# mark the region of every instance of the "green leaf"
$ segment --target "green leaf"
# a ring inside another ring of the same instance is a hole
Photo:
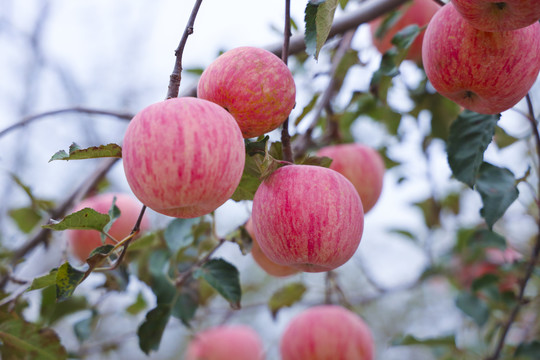
[[[72,267],[68,262],[66,262],[58,268],[56,276],[56,295],[57,301],[61,301],[66,299],[71,296],[78,285],[81,282],[85,275],[85,273],[77,270]]]
[[[42,227],[44,228],[61,231],[68,229],[72,229],[95,230],[102,231],[105,226],[106,226],[110,219],[109,215],[100,213],[90,208],[86,208],[71,214],[65,217],[62,221],[51,224],[45,225]]]
[[[75,334],[80,343],[86,340],[90,337],[93,328],[96,321],[96,313],[92,310],[92,314],[86,318],[85,318],[74,323],[73,328]]]
[[[296,162],[296,164],[307,165],[319,166],[329,168],[332,162],[332,159],[328,157],[323,156],[323,157],[312,156],[308,155],[301,159]]]
[[[9,211],[9,215],[15,222],[20,230],[25,233],[30,233],[40,221],[41,217],[40,213],[31,207],[22,207],[24,208],[12,209]]]
[[[315,93],[311,100],[310,101],[303,109],[300,115],[296,118],[295,122],[294,122],[296,126],[300,123],[303,118],[313,109],[320,95],[320,93]]]
[[[297,282],[288,284],[276,291],[268,301],[268,306],[272,314],[272,317],[275,319],[279,310],[285,307],[289,307],[301,300],[303,296],[307,289],[305,285],[302,283]]]
[[[477,297],[473,294],[469,292],[461,292],[458,296],[456,300],[456,306],[460,309],[467,315],[471,317],[476,323],[480,327],[484,325],[487,321],[489,317],[489,309],[487,305],[484,301]]]
[[[52,156],[49,162],[56,160],[75,160],[97,158],[109,157],[122,158],[122,149],[119,145],[111,143],[106,145],[95,146],[84,149],[81,149],[77,144],[73,143],[72,144],[69,149],[69,154],[62,150],[59,151]]]
[[[491,141],[495,131],[495,127],[501,115],[489,115],[479,114],[465,109],[451,125],[447,148],[448,158],[448,162],[455,177],[468,185],[472,188],[475,183],[480,166],[482,165],[484,152]]]
[[[138,329],[137,333],[139,340],[139,347],[147,355],[153,350],[158,350],[162,336],[171,314],[171,309],[170,305],[163,305],[161,304],[147,313],[144,321]]]
[[[496,221],[503,216],[509,206],[517,199],[519,192],[515,184],[515,179],[513,173],[507,169],[497,167],[488,163],[483,163],[480,168],[478,177],[476,181],[476,190],[480,193],[483,203],[483,207],[480,212],[486,221],[487,225],[491,229]]]
[[[374,35],[379,40],[383,38],[388,32],[397,22],[401,17],[403,14],[402,12],[395,10],[391,10],[376,30]]]
[[[401,30],[392,38],[391,43],[396,46],[399,50],[403,50],[407,51],[415,40],[418,35],[420,34],[421,30],[417,24],[413,24],[406,27]]]
[[[190,326],[190,322],[193,318],[195,314],[199,304],[198,303],[199,298],[198,287],[193,287],[193,285],[198,286],[198,282],[192,282],[189,286],[185,286],[180,290],[176,301],[173,305],[172,310],[172,315],[177,318],[181,320],[184,325],[188,327]]]
[[[306,53],[311,56],[315,56],[316,51],[317,47],[317,36],[316,19],[319,5],[315,4],[310,1],[307,4],[305,11],[305,18],[304,16],[305,28],[304,40],[306,47]]]
[[[442,337],[421,339],[411,335],[408,335],[403,338],[392,341],[392,345],[395,346],[419,345],[423,345],[432,347],[439,346],[445,346],[456,347],[455,339],[455,335],[451,335]]]
[[[328,38],[330,32],[334,17],[335,12],[338,5],[338,0],[327,0],[320,4],[317,9],[316,20],[316,50],[314,56],[316,60],[322,47],[326,42]]]
[[[42,296],[40,310],[41,322],[48,325],[52,325],[57,321],[68,315],[84,310],[88,309],[88,302],[84,296],[72,296],[60,302],[56,302],[56,286],[50,286],[43,289],[41,294]]]
[[[499,126],[496,126],[495,131],[494,140],[500,150],[511,145],[520,140],[508,134],[504,129]]]
[[[25,291],[30,291],[44,288],[56,284],[56,278],[58,269],[54,267],[49,273],[49,274],[36,278],[33,280],[31,286]]]
[[[114,248],[114,246],[110,244],[107,244],[96,248],[91,252],[86,260],[86,262],[89,266],[90,271],[101,264],[102,264],[105,259],[109,256],[111,252]]]
[[[139,292],[135,301],[135,302],[126,308],[126,312],[132,315],[135,315],[139,313],[145,309],[147,305],[146,301],[142,293],[143,292]]]
[[[67,353],[54,330],[47,328],[41,328],[34,324],[25,321],[14,315],[3,313],[0,316],[0,358],[7,360],[23,359],[42,360],[54,360],[67,359]]]
[[[479,291],[483,289],[497,284],[500,278],[496,275],[491,273],[488,273],[473,280],[471,287],[471,289],[475,292]]]
[[[525,343],[521,343],[517,348],[514,355],[516,357],[520,357],[524,359],[532,359],[530,360],[538,359],[538,354],[540,354],[540,341],[536,340],[531,341],[533,342]]]
[[[473,232],[467,240],[466,246],[470,248],[474,247],[477,248],[498,248],[504,250],[506,247],[506,241],[504,237],[490,230],[485,229],[481,229]]]
[[[196,225],[200,220],[199,218],[195,218],[191,219],[175,219],[170,222],[166,228],[164,232],[164,237],[167,245],[173,254],[188,247],[193,243],[194,239],[192,233],[192,226]]]
[[[194,278],[202,278],[208,282],[214,289],[228,301],[233,309],[240,309],[241,294],[241,290],[238,271],[236,267],[222,259],[212,259],[199,268],[193,274]]]
[[[248,200],[253,200],[254,195],[259,186],[261,182],[259,178],[260,174],[258,165],[257,164],[256,156],[261,156],[257,155],[252,157],[250,156],[246,156],[244,170],[239,184],[232,196],[231,199],[235,201]]]
[[[269,136],[267,135],[261,139],[256,141],[252,141],[246,140],[246,155],[251,156],[253,156],[257,154],[262,154],[263,156],[266,152],[267,145],[269,140]]]
[[[104,226],[103,231],[103,233],[101,233],[101,238],[103,245],[106,241],[106,237],[105,233],[109,233],[110,230],[115,221],[120,217],[121,213],[120,209],[117,207],[116,202],[116,196],[113,196],[113,201],[109,210],[108,213],[110,219],[108,223]],[[123,240],[121,239],[115,239],[118,240]]]

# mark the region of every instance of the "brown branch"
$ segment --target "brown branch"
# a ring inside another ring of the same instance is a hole
[[[12,131],[16,129],[27,125],[37,120],[47,117],[61,114],[72,113],[78,113],[91,114],[112,116],[120,119],[131,120],[134,115],[129,113],[123,113],[111,111],[95,109],[77,106],[73,107],[49,111],[25,117],[18,122],[6,128],[0,132],[0,137],[1,137]]]
[[[225,239],[219,239],[219,241],[205,256],[194,263],[186,270],[184,271],[176,278],[175,283],[176,287],[181,287],[184,283],[195,270],[196,269],[201,266],[208,262],[210,258],[226,241]]]
[[[290,5],[290,0],[285,0],[285,15],[284,34],[284,38],[281,57],[283,61],[287,66],[288,63],[289,49],[291,33]],[[291,138],[288,130],[289,124],[289,119],[288,116],[282,125],[282,130],[281,135],[283,159],[289,162],[293,163],[293,155],[291,145]]]
[[[189,19],[185,29],[175,53],[176,60],[174,68],[172,74],[170,75],[170,79],[168,88],[167,99],[178,97],[180,84],[181,80],[182,62],[182,58],[184,49],[187,41],[188,36],[192,34],[194,30],[194,22],[201,4],[203,0],[196,0]]]
[[[433,0],[434,2],[441,6],[447,5],[446,4],[444,1],[440,0]]]
[[[525,275],[523,277],[520,282],[520,287],[517,302],[505,324],[504,324],[502,332],[496,346],[494,353],[485,360],[494,360],[498,359],[504,346],[507,335],[511,327],[515,321],[522,307],[526,302],[524,298],[525,290],[540,257],[540,218],[537,220],[538,232],[535,244],[530,258],[527,264]],[[526,99],[530,116],[527,116],[531,124],[534,138],[536,143],[537,152],[540,162],[540,134],[538,129],[538,125],[535,119],[533,105],[529,94],[527,94]],[[540,178],[539,176],[538,190],[540,193]],[[540,202],[537,201],[537,206],[540,211]],[[540,169],[537,170],[540,174]]]

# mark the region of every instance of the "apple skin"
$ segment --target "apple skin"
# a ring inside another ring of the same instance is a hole
[[[374,356],[374,343],[370,329],[358,315],[344,308],[334,305],[322,305],[307,309],[292,319],[282,336],[280,347],[282,360],[372,360]]]
[[[414,0],[411,4],[402,6],[399,11],[404,11],[394,25],[389,28],[382,38],[377,38],[375,35],[377,30],[383,21],[385,17],[380,17],[369,23],[371,31],[373,43],[380,53],[384,53],[394,46],[391,42],[394,35],[407,26],[415,24],[422,27],[428,24],[430,20],[440,7],[434,0]],[[422,62],[422,44],[424,32],[421,32],[410,47],[406,57],[407,59],[412,60],[418,64]]]
[[[140,111],[131,121],[126,131],[123,146],[123,163],[127,180],[134,194],[148,207],[164,215],[181,218],[193,218],[212,212],[230,198],[238,185],[243,172],[245,157],[245,148],[243,138],[236,122],[232,116],[220,106],[206,100],[185,97],[171,99],[153,104]]]
[[[212,328],[196,334],[195,338],[190,342],[184,360],[264,360],[264,352],[262,342],[258,334],[252,328],[242,325],[231,325],[227,326],[220,326]]]
[[[107,214],[116,195],[116,206],[120,209],[121,215],[113,224],[109,232],[110,235],[119,241],[128,236],[136,223],[143,205],[131,195],[124,193],[103,193],[86,198],[73,208],[72,213],[87,208],[91,208],[101,213]],[[91,252],[96,248],[103,245],[100,232],[96,230],[67,230],[68,247],[71,253],[82,262],[85,262]],[[150,225],[147,217],[144,215],[140,225],[140,232],[142,233],[149,229]],[[107,238],[106,244],[115,244],[111,239]]]
[[[323,167],[304,165],[288,165],[278,169],[262,182],[254,196],[252,214],[254,234],[264,254],[274,263],[292,267],[305,272],[323,272],[337,268],[350,259],[358,247],[362,236],[364,217],[361,200],[352,183],[336,171]]]
[[[245,227],[248,233],[252,239],[252,244],[251,253],[253,258],[258,265],[267,273],[272,276],[279,277],[284,277],[292,275],[299,272],[299,270],[288,266],[280,265],[273,262],[263,253],[254,235],[252,219],[251,218],[246,222]]]
[[[474,27],[480,30],[494,32],[515,30],[529,26],[536,22],[540,19],[540,2],[537,0],[507,0],[503,1],[497,0],[452,0],[453,4],[463,17]]]
[[[333,159],[330,168],[344,175],[355,187],[361,198],[364,211],[365,214],[375,205],[382,191],[384,173],[385,169],[384,161],[378,152],[371,147],[361,144],[342,144],[323,147],[317,152],[317,156],[325,156]]]
[[[461,16],[452,3],[448,3],[437,12],[429,24],[425,34],[423,46],[423,62],[426,73],[431,83],[439,93],[467,109],[484,114],[496,114],[511,108],[524,97],[537,79],[540,68],[540,24],[536,23],[526,28],[505,32],[485,32],[475,29]]]
[[[197,92],[199,98],[205,99],[221,105],[234,116],[245,138],[257,137],[277,128],[286,120],[295,104],[296,89],[293,77],[290,71],[283,61],[271,52],[263,49],[252,47],[240,47],[225,52],[206,68],[199,80]]]

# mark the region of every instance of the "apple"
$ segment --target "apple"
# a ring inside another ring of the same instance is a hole
[[[425,34],[423,46],[423,63],[428,78],[435,89],[441,94],[467,109],[484,114],[496,114],[511,108],[524,97],[537,79],[540,68],[540,24],[536,23],[528,27],[517,30],[504,32],[485,32],[475,29],[461,16],[452,3],[448,3],[437,12],[429,24]]]
[[[283,334],[281,340],[280,348],[282,360],[363,360],[374,360],[374,343],[370,329],[360,317],[351,311],[336,305],[322,305],[310,308],[293,318]]]
[[[474,27],[483,31],[508,31],[515,30],[526,27],[536,22],[540,19],[540,1],[536,0],[508,0],[504,1],[496,0],[452,0],[455,7],[464,18]]]
[[[264,360],[264,352],[262,342],[257,333],[249,327],[242,325],[230,325],[228,326],[218,326],[198,333],[188,346],[185,358],[185,360]]]
[[[252,256],[255,261],[264,271],[270,275],[277,277],[283,277],[291,275],[299,272],[300,271],[289,266],[280,265],[273,262],[263,253],[254,235],[252,219],[251,218],[246,222],[245,227],[248,233],[252,239],[252,245],[251,252]]]
[[[199,98],[205,99],[221,105],[234,116],[245,138],[257,137],[277,128],[286,120],[295,104],[296,89],[293,77],[289,69],[282,60],[272,53],[263,49],[252,47],[240,47],[227,51],[221,55],[205,69],[199,80],[197,92]]]
[[[407,26],[415,24],[422,27],[428,24],[430,20],[440,7],[434,0],[416,0],[400,7],[401,15],[397,21],[379,39],[376,35],[377,30],[384,20],[384,17],[379,17],[370,23],[373,43],[382,54],[388,51],[393,45],[391,41],[395,34]],[[422,48],[423,32],[421,32],[410,47],[406,58],[420,64],[422,60]]]
[[[336,171],[322,167],[306,165],[288,165],[278,169],[262,182],[254,195],[252,215],[254,234],[264,254],[274,263],[292,267],[305,272],[322,272],[331,270],[340,266],[350,259],[358,247],[362,236],[364,216],[361,200],[352,183]]]
[[[119,209],[121,213],[120,217],[115,221],[109,230],[109,234],[118,241],[122,240],[130,234],[138,218],[143,205],[131,195],[124,193],[104,193],[89,197],[83,200],[72,209],[72,213],[87,208],[91,208],[101,213],[107,213],[111,207],[114,197],[116,197],[116,205]],[[90,253],[96,248],[103,245],[100,232],[96,230],[67,230],[68,247],[71,253],[77,258],[83,262],[87,259]],[[149,229],[149,221],[145,215],[140,223],[140,231],[141,233]],[[105,244],[115,245],[115,243],[108,237]]]
[[[123,164],[127,180],[133,192],[142,203],[159,213],[177,218],[193,218],[212,212],[230,198],[237,187],[243,172],[245,157],[245,147],[241,132],[234,118],[220,106],[202,99],[185,97],[171,99],[153,104],[140,111],[131,121],[125,133],[123,145]]]
[[[333,159],[330,168],[344,175],[354,186],[359,194],[362,201],[364,213],[367,213],[376,203],[380,195],[382,190],[385,167],[383,159],[377,151],[370,147],[362,144],[340,144],[321,148],[317,153],[317,156],[325,156]]]

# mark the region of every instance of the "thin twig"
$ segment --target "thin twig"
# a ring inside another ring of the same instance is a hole
[[[289,48],[291,33],[290,5],[290,0],[285,0],[285,15],[284,34],[284,38],[281,57],[283,61],[286,65],[288,64]],[[284,160],[293,163],[293,155],[291,145],[291,138],[288,130],[289,124],[289,119],[288,116],[282,125],[282,130],[281,135],[283,158]]]
[[[0,137],[1,137],[12,131],[16,129],[27,125],[37,120],[47,117],[61,114],[72,113],[78,113],[91,114],[112,116],[120,119],[131,120],[134,115],[129,113],[123,113],[111,111],[75,106],[77,107],[73,107],[49,111],[25,117],[18,122],[6,128],[0,132]]]
[[[447,5],[446,4],[444,1],[440,0],[433,0],[434,2],[441,6]]]
[[[530,258],[527,264],[525,275],[520,282],[520,287],[517,302],[512,311],[504,326],[494,352],[494,353],[485,360],[494,360],[498,359],[504,346],[507,335],[510,329],[517,317],[521,308],[525,303],[524,298],[525,290],[540,257],[540,218],[537,220],[538,232],[535,244]],[[529,114],[528,118],[532,126],[533,134],[536,144],[538,156],[540,160],[540,134],[538,129],[538,125],[535,119],[533,105],[529,94],[527,94],[526,98]],[[539,175],[538,191],[540,192],[540,177]],[[537,205],[540,211],[540,202],[537,201]],[[538,173],[540,173],[540,169],[538,169]]]
[[[176,287],[181,287],[184,283],[195,270],[199,267],[205,264],[210,258],[226,241],[225,239],[219,239],[219,241],[205,256],[194,263],[186,270],[184,271],[176,278],[175,283]]]
[[[168,88],[167,99],[178,97],[181,80],[182,64],[182,59],[183,53],[187,40],[188,36],[194,32],[194,22],[201,4],[203,0],[196,0],[189,19],[185,29],[178,46],[175,51],[175,55],[176,59],[174,68],[172,74],[170,75],[170,79]]]

